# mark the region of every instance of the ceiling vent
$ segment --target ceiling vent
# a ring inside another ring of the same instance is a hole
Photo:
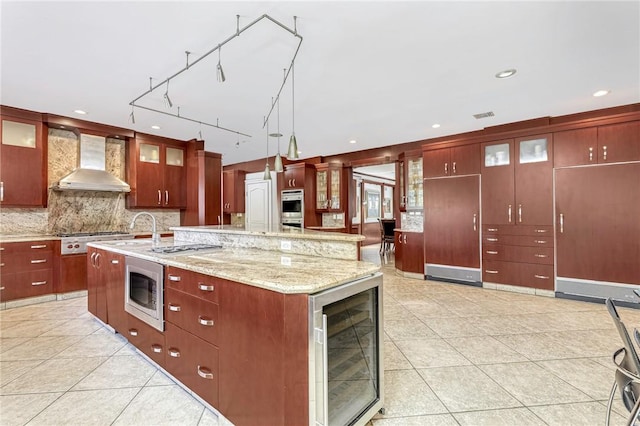
[[[490,117],[494,117],[494,113],[491,111],[482,113],[477,114],[473,114],[474,118],[479,119]]]

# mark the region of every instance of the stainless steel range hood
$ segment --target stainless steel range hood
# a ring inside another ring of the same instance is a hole
[[[99,191],[118,192],[130,192],[130,186],[110,173],[106,171],[106,139],[100,136],[81,134],[79,146],[79,167],[52,185],[51,189],[60,191],[69,190]]]

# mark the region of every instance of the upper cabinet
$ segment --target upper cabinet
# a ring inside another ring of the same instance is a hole
[[[563,167],[580,165],[634,161],[640,160],[640,121],[629,122],[558,132],[554,132],[554,167]]]
[[[343,203],[342,196],[343,192],[342,187],[342,173],[343,169],[341,165],[321,164],[316,164],[316,211],[343,211],[345,207]]]
[[[401,196],[400,201],[400,211],[423,209],[423,160],[421,152],[401,153],[399,160],[400,164],[399,167],[404,172],[399,186],[404,186],[400,191]]]
[[[473,144],[461,146],[425,151],[423,155],[424,173],[425,178],[466,175],[480,173],[480,148],[478,144]]]
[[[483,158],[481,162],[482,184],[482,222],[486,224],[503,225],[553,225],[552,198],[552,164],[552,134],[544,134],[535,136],[485,143],[481,145]]]
[[[128,176],[128,182],[131,187],[131,192],[128,197],[128,208],[186,208],[185,188],[186,176],[186,148],[181,142],[147,135],[136,135],[135,139],[129,141],[127,152]]]
[[[223,213],[243,213],[245,210],[245,172],[240,170],[234,169],[234,170],[223,171]]]
[[[283,185],[284,189],[290,189],[297,188],[304,189],[305,185],[306,173],[306,169],[307,165],[304,163],[296,163],[285,166],[285,169],[283,173],[284,182]]]
[[[19,116],[8,115],[12,110],[3,106],[0,118],[0,132],[2,136],[0,144],[0,204],[4,207],[47,207],[47,157],[46,153],[47,139],[47,128],[36,113],[25,112]]]

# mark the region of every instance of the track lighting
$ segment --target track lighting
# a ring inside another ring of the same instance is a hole
[[[130,114],[129,118],[132,124],[136,124],[135,123],[134,108],[132,104],[132,110]]]
[[[269,163],[269,138],[268,121],[266,126],[267,132],[267,136],[266,141],[267,149],[266,162],[263,180],[271,180],[270,168]],[[263,117],[263,123],[266,119],[266,117]]]
[[[287,158],[290,160],[299,158],[298,151],[297,142],[295,134],[295,105],[294,107],[295,99],[295,95],[294,72],[294,62],[292,61],[291,69],[292,93],[292,134],[290,138],[289,143]],[[296,18],[294,17],[294,23]]]
[[[220,57],[221,45],[218,45],[219,61],[218,59],[217,70],[217,78],[219,82],[223,82],[226,80],[225,75],[223,69],[221,65]]]
[[[277,106],[277,130],[276,134],[272,134],[269,136],[273,136],[277,137],[277,154],[274,161],[274,170],[276,173],[280,173],[284,171],[281,154],[280,153],[280,137],[283,135],[280,133],[279,122],[279,115],[280,111],[279,104],[279,97],[278,95]],[[284,69],[285,75],[286,79],[286,69]]]
[[[166,105],[170,108],[174,105],[173,104],[169,97],[168,93],[169,87],[169,80],[167,80],[167,84],[166,91],[164,95],[164,100]]]

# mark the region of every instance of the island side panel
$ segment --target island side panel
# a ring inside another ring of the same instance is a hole
[[[285,370],[285,425],[306,425],[309,421],[309,361],[308,356],[309,342],[308,319],[309,305],[308,294],[287,294],[285,298],[285,316],[284,320],[285,336],[284,354],[283,358]]]
[[[298,351],[302,350],[306,353],[308,344],[305,331],[303,339],[292,337],[300,334],[299,328],[307,328],[306,311],[300,320],[300,326],[294,325],[289,329],[284,326],[289,304],[284,302],[287,297],[283,294],[225,280],[224,285],[220,286],[220,309],[219,313],[220,335],[220,354],[219,411],[237,426],[250,425],[281,425],[302,424],[297,421],[290,422],[287,418],[304,418],[303,424],[308,424],[308,399],[304,395],[291,395],[287,390],[287,382],[296,388],[308,386],[306,376],[308,369],[305,356],[300,356]],[[288,314],[298,315],[302,309],[293,307]],[[304,383],[300,383],[299,374],[305,374]],[[288,330],[292,331],[291,340],[287,338]],[[286,401],[291,396],[295,401]],[[295,343],[299,339],[305,342]]]

